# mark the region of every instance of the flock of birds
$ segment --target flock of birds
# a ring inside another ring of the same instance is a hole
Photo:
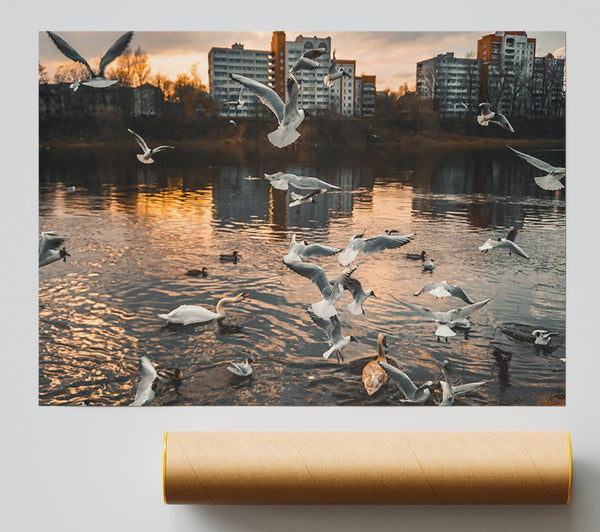
[[[281,260],[291,271],[311,281],[319,291],[322,299],[309,305],[307,311],[310,318],[326,335],[328,347],[321,356],[326,359],[334,355],[339,363],[344,362],[342,351],[352,342],[358,342],[354,336],[344,334],[336,305],[346,290],[352,295],[352,302],[345,307],[353,315],[365,314],[364,303],[370,297],[377,297],[372,290],[363,288],[362,283],[353,276],[359,265],[350,265],[359,257],[400,248],[410,242],[415,233],[399,234],[395,229],[385,229],[383,233],[369,238],[365,238],[366,230],[352,236],[344,249],[317,243],[311,244],[292,235],[288,253]],[[393,364],[388,363],[387,337],[379,332],[377,357],[363,366],[362,381],[369,396],[375,394],[391,379],[397,386],[407,403],[426,403],[437,389],[442,393],[437,405],[452,405],[455,397],[472,391],[490,381],[455,384],[450,364],[446,359],[440,368],[442,377],[417,386],[392,358]],[[224,102],[239,109],[246,105],[244,90],[249,89],[278,119],[278,128],[267,135],[269,142],[280,148],[290,145],[301,136],[297,129],[305,117],[304,111],[298,108],[299,83],[295,75],[298,71],[318,68],[318,58],[327,50],[319,48],[305,51],[291,68],[287,78],[285,103],[272,88],[239,74],[230,74],[230,78],[242,84],[237,100]],[[460,286],[443,281],[429,282],[413,295],[429,294],[437,299],[454,296],[467,304],[446,312],[437,312],[403,301],[397,300],[419,317],[437,324],[435,334],[437,341],[455,336],[454,328],[467,329],[471,327],[471,315],[491,301],[493,296],[477,302],[471,299]],[[336,186],[314,177],[278,172],[263,175],[274,189],[290,192],[291,207],[315,202],[317,196],[340,189]],[[85,59],[58,35],[47,32],[60,51],[69,58],[86,66],[91,79],[82,83],[95,88],[104,88],[116,82],[105,78],[104,72],[108,64],[121,55],[132,39],[134,32],[127,32],[115,42],[101,59],[98,73],[94,73]],[[223,319],[227,305],[236,304],[248,298],[249,293],[241,293],[233,297],[226,297],[217,302],[215,311],[196,305],[183,305],[157,316],[171,324],[189,325]],[[140,358],[141,377],[132,406],[148,404],[153,400],[158,382],[178,385],[183,373],[178,369],[156,367],[145,355]],[[49,231],[43,232],[39,244],[39,267],[70,257],[63,244],[67,237]],[[557,190],[564,187],[560,180],[567,174],[565,168],[555,167],[534,157],[509,147],[521,158],[548,174],[534,178],[537,185],[546,190]],[[478,249],[483,252],[503,248],[527,260],[530,256],[514,242],[521,224],[515,225],[505,238],[489,239]],[[482,127],[493,123],[513,133],[514,129],[505,116],[492,110],[489,103],[483,102],[478,106],[477,121]],[[142,164],[154,163],[153,155],[174,146],[161,146],[151,149],[140,135],[128,129],[143,151],[136,156]],[[335,278],[330,278],[323,268],[309,260],[336,255],[342,269]],[[236,377],[247,378],[253,374],[252,359],[248,358],[243,362],[229,362],[227,369]],[[328,73],[322,81],[330,87],[347,73],[337,63],[334,52]],[[433,260],[423,251],[419,254],[406,253],[406,259],[421,260],[424,272],[432,273],[435,268]],[[554,333],[536,328],[532,333],[536,345],[547,345]],[[241,256],[236,252],[219,256],[222,262],[237,263]],[[205,267],[200,270],[188,270],[185,275],[205,278],[209,272]],[[71,86],[75,92],[82,82],[78,81]],[[291,189],[310,192],[302,194]]]

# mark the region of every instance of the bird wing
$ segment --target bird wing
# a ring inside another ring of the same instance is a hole
[[[356,241],[355,248],[356,249],[363,254],[368,255],[384,250],[398,248],[408,243],[414,234],[414,233],[406,235],[391,236],[385,235],[379,235],[368,239]]]
[[[444,287],[438,284],[438,286],[437,286],[427,292],[431,295],[432,295],[437,298],[443,298],[448,296],[452,294]]]
[[[318,244],[313,244],[306,246],[302,253],[303,258],[308,258],[334,255],[340,252],[341,250],[337,248],[329,246]]]
[[[328,71],[329,75],[330,75],[334,74],[337,70],[338,69],[337,62],[335,55],[335,51]]]
[[[284,110],[284,114],[287,118],[294,114],[298,115],[298,103],[299,85],[297,80],[294,74],[290,73],[287,78],[286,84],[287,86],[287,100],[285,104]]]
[[[336,325],[333,318],[336,318],[339,324],[339,320],[336,315],[328,318],[324,318],[315,313],[310,306],[307,308],[307,312],[315,324],[324,331],[327,336],[328,340],[331,344],[335,343],[333,339],[333,332]],[[340,325],[340,332],[341,330],[341,323]]]
[[[302,57],[313,60],[319,57],[328,50],[325,49],[327,48],[313,48],[315,49],[310,49],[303,52]]]
[[[537,185],[541,188],[545,190],[558,190],[565,187],[560,181],[561,178],[564,177],[564,174],[560,175],[548,174],[549,175],[535,177],[534,179]]]
[[[442,388],[442,400],[439,404],[439,406],[449,406],[453,404],[454,399],[453,390],[451,385],[444,381],[439,381]]]
[[[248,372],[246,368],[239,364],[231,361],[229,361],[230,366],[227,367],[228,370],[237,375],[241,376],[245,376]]]
[[[466,303],[473,304],[474,302],[464,291],[459,285],[453,285],[447,284],[443,287],[453,296],[459,298],[466,302]]]
[[[562,170],[562,168],[555,167],[545,162],[530,155],[521,152],[509,146],[506,146],[511,150],[517,154],[520,157],[535,167],[543,171],[550,173]]]
[[[64,241],[67,237],[60,236],[55,232],[43,232],[39,242],[39,248],[38,250],[40,255],[45,252],[51,249],[55,249],[62,245]]]
[[[455,396],[467,393],[483,385],[488,383],[490,381],[478,381],[480,382],[466,383],[468,384],[457,385],[452,387],[453,395]]]
[[[296,201],[304,199],[306,197],[293,191],[290,191],[290,197],[294,200]]]
[[[122,35],[108,50],[102,58],[100,62],[99,71],[99,75],[103,75],[106,67],[119,56],[123,53],[131,41],[134,33],[133,31],[129,31]]]
[[[319,289],[322,295],[327,298],[331,293],[332,287],[324,270],[316,264],[299,261],[283,262],[288,267],[300,275],[312,281]]]
[[[484,102],[479,104],[478,109],[478,115],[485,115],[494,114],[491,110],[491,106],[488,102]]]
[[[157,373],[153,365],[146,356],[140,357],[141,373],[141,380],[136,391],[136,395],[134,401],[130,406],[142,406],[147,399],[154,381],[157,377]]]
[[[274,113],[279,122],[283,121],[285,107],[283,102],[274,90],[267,86],[259,82],[238,74],[230,74],[231,79],[235,80],[243,85],[256,95],[260,101]]]
[[[414,296],[418,296],[423,293],[425,292],[429,292],[434,289],[438,287],[439,283],[429,282],[427,282],[419,291],[414,293]]]
[[[352,298],[356,300],[360,296],[364,294],[364,291],[360,282],[356,278],[349,277],[344,283],[343,287],[351,292]]]
[[[380,364],[388,374],[390,378],[394,381],[406,399],[410,399],[414,398],[417,388],[410,378],[402,371],[386,362],[381,361]]]
[[[133,136],[140,146],[144,152],[149,151],[149,149],[146,143],[142,137],[131,129],[128,129],[128,132]]]
[[[450,319],[447,321],[451,322],[464,319],[469,317],[472,313],[481,308],[489,302],[493,298],[491,297],[479,302],[478,302],[456,309],[454,309],[445,313]]]
[[[94,74],[91,68],[85,59],[72,47],[63,39],[54,33],[47,30],[48,35],[57,47],[65,56],[74,61],[78,62],[82,64],[86,67],[89,72],[92,78]]]
[[[307,70],[316,69],[318,66],[318,62],[312,59],[308,58],[303,55],[294,63],[290,72],[294,73],[301,70]]]
[[[152,149],[152,154],[169,149],[174,149],[174,147],[173,146],[169,146],[163,145]]]
[[[496,113],[495,117],[489,120],[490,122],[495,123],[498,125],[511,132],[514,133],[515,131],[512,126],[504,115],[499,113]]]
[[[441,312],[434,312],[426,308],[421,307],[405,302],[401,300],[396,300],[406,306],[415,312],[418,316],[422,317],[431,321],[439,321],[443,317]]]
[[[502,247],[507,247],[510,251],[527,259],[530,259],[529,255],[521,248],[515,243],[514,242],[510,240],[506,240],[505,242],[504,240]]]

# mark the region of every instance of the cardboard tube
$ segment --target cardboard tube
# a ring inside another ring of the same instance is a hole
[[[164,438],[163,461],[163,482],[165,503],[194,504],[568,504],[570,499],[572,468],[570,437],[568,432],[166,432]]]

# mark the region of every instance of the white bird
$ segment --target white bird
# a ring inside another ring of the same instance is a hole
[[[547,345],[550,341],[551,337],[560,334],[558,333],[551,333],[545,330],[534,330],[531,335],[535,337],[534,344],[543,346]]]
[[[294,74],[298,71],[303,70],[312,70],[317,68],[320,64],[314,59],[316,59],[326,52],[326,48],[316,48],[304,51],[297,61],[294,64],[291,69],[291,73]]]
[[[308,203],[316,203],[315,198],[316,196],[327,192],[327,189],[317,189],[306,195],[302,195],[292,191],[290,191],[290,196],[293,201],[289,203],[289,206],[292,207]]]
[[[493,298],[488,299],[459,308],[444,312],[434,312],[428,309],[398,300],[402,304],[414,311],[417,315],[428,320],[438,323],[435,334],[438,338],[445,337],[447,342],[448,337],[457,336],[451,327],[455,327],[470,328],[470,323],[469,318],[471,314],[488,303]]]
[[[237,126],[237,124],[234,120],[230,119],[229,121],[229,125],[230,124],[234,126]]]
[[[478,249],[486,254],[491,249],[500,248],[504,248],[508,249],[510,255],[514,253],[527,259],[530,258],[524,250],[517,245],[514,241],[516,237],[518,230],[522,224],[519,224],[512,227],[506,238],[489,239],[482,245]]]
[[[562,167],[555,167],[545,162],[530,155],[520,152],[509,146],[506,146],[523,159],[535,167],[547,173],[547,175],[534,177],[534,179],[537,185],[544,190],[557,190],[565,187],[560,181],[566,174],[566,168]]]
[[[357,342],[356,338],[352,335],[346,336],[343,335],[341,323],[338,316],[334,315],[327,318],[323,318],[319,316],[309,307],[307,311],[312,320],[322,329],[324,330],[327,336],[330,348],[322,354],[323,358],[328,359],[332,354],[336,355],[338,362],[344,361],[341,351],[352,342]]]
[[[491,381],[482,381],[458,385],[454,386],[452,382],[453,378],[451,370],[450,371],[449,361],[445,360],[443,364],[443,372],[446,380],[439,381],[442,389],[442,400],[438,406],[448,406],[452,405],[456,396],[463,395],[472,391],[481,386],[486,384]]]
[[[371,289],[364,290],[360,282],[356,279],[350,277],[344,282],[343,288],[349,290],[353,298],[353,301],[347,305],[347,309],[354,315],[360,315],[365,313],[365,312],[362,306],[365,300],[370,296],[377,298],[376,294]]]
[[[227,369],[232,373],[237,376],[242,377],[246,377],[252,375],[253,371],[252,364],[253,360],[250,358],[246,358],[245,362],[241,363],[237,363],[230,361]]]
[[[479,106],[477,116],[477,121],[480,125],[488,127],[489,123],[494,123],[507,130],[514,133],[514,130],[512,126],[504,115],[500,113],[497,113],[491,110],[491,104],[487,103],[480,103]]]
[[[363,233],[357,234],[351,237],[345,250],[338,255],[339,263],[343,266],[347,266],[361,253],[365,255],[370,255],[388,249],[396,249],[408,243],[415,233],[403,235],[393,235],[389,234],[389,230],[384,234],[367,239],[363,238],[366,232],[366,229]]]
[[[313,312],[321,318],[328,318],[337,314],[335,307],[335,303],[339,300],[342,295],[344,290],[343,286],[345,281],[350,277],[357,267],[345,268],[333,282],[330,282],[324,270],[318,265],[306,262],[298,261],[284,262],[289,268],[300,275],[309,279],[315,284],[321,293],[323,300],[310,306]]]
[[[187,325],[197,323],[201,323],[223,318],[225,315],[225,305],[232,303],[236,303],[241,301],[250,295],[246,293],[241,293],[234,297],[226,297],[221,299],[216,306],[216,312],[213,312],[203,307],[194,305],[181,305],[167,314],[158,314],[158,317],[162,318],[170,323]]]
[[[273,89],[259,82],[238,74],[229,74],[232,79],[242,84],[257,96],[261,102],[273,112],[277,118],[279,126],[276,130],[268,134],[268,138],[271,143],[280,148],[284,147],[291,144],[299,138],[300,134],[296,130],[303,120],[305,115],[303,110],[298,108],[298,98],[299,86],[296,77],[291,72],[287,79],[287,100],[285,104]]]
[[[78,90],[81,84],[81,79],[78,79],[70,84],[69,87],[70,88],[75,92]]]
[[[83,64],[87,69],[90,75],[90,80],[82,83],[84,85],[99,88],[104,88],[115,84],[118,80],[107,80],[104,73],[107,66],[124,52],[131,40],[134,33],[130,31],[122,35],[107,51],[100,61],[99,70],[97,74],[94,73],[85,59],[63,39],[49,30],[47,34],[58,48],[65,56],[74,61]]]
[[[324,82],[328,87],[332,87],[335,81],[343,77],[344,76],[351,77],[349,73],[344,70],[343,67],[339,67],[335,55],[335,50],[332,59],[330,65],[328,73],[324,78]]]
[[[141,380],[137,388],[135,399],[129,406],[142,406],[151,402],[155,396],[155,392],[156,386],[155,382],[158,376],[157,372],[153,365],[146,356],[140,357],[141,373]]]
[[[381,365],[381,363],[386,361],[386,355],[387,341],[386,337],[383,333],[379,333],[377,342],[378,350],[378,354],[376,359],[367,363],[363,369],[362,376],[362,382],[369,396],[370,396],[377,392],[388,380],[388,376],[387,374]]]
[[[59,248],[67,237],[61,236],[57,233],[53,231],[43,232],[42,231],[39,243],[39,267],[41,267],[62,259],[66,262],[66,257],[71,255],[66,250],[64,246],[61,250],[56,249]]]
[[[464,291],[459,285],[451,285],[446,280],[439,282],[427,282],[420,291],[414,293],[414,296],[418,296],[423,293],[427,293],[436,297],[437,298],[443,298],[451,295],[461,299],[467,303],[472,304],[474,302]]]
[[[434,262],[433,259],[430,259],[429,262],[423,264],[423,270],[426,271],[432,272],[435,268]]]
[[[292,235],[288,254],[283,257],[284,263],[292,262],[315,257],[319,257],[330,256],[340,252],[340,249],[320,244],[308,244],[305,240],[298,242],[295,233]]]
[[[174,149],[174,146],[159,146],[155,148],[151,149],[149,148],[144,140],[141,136],[130,129],[127,130],[136,140],[143,151],[143,154],[136,154],[139,161],[145,164],[151,164],[155,162],[152,158],[154,154],[167,149]]]
[[[243,94],[245,90],[245,88],[243,85],[239,93],[237,100],[226,101],[223,105],[235,105],[237,109],[241,109],[245,104],[246,102],[247,101],[243,99]]]
[[[379,362],[379,363],[399,388],[405,398],[401,402],[421,404],[427,401],[431,394],[430,388],[434,386],[434,382],[430,380],[417,387],[406,373],[384,361]]]
[[[298,176],[294,174],[281,172],[277,172],[273,174],[264,174],[265,179],[267,179],[274,188],[281,190],[288,190],[289,185],[290,185],[298,189],[309,189],[314,190],[318,189],[331,190],[339,190],[341,188],[321,180],[315,177],[303,176]]]

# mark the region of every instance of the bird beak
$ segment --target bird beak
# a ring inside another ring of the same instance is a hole
[[[250,294],[248,293],[243,293],[241,294],[240,294],[243,300],[244,299],[246,298],[249,297]]]
[[[374,292],[372,292],[371,295],[373,297],[378,298]]]

